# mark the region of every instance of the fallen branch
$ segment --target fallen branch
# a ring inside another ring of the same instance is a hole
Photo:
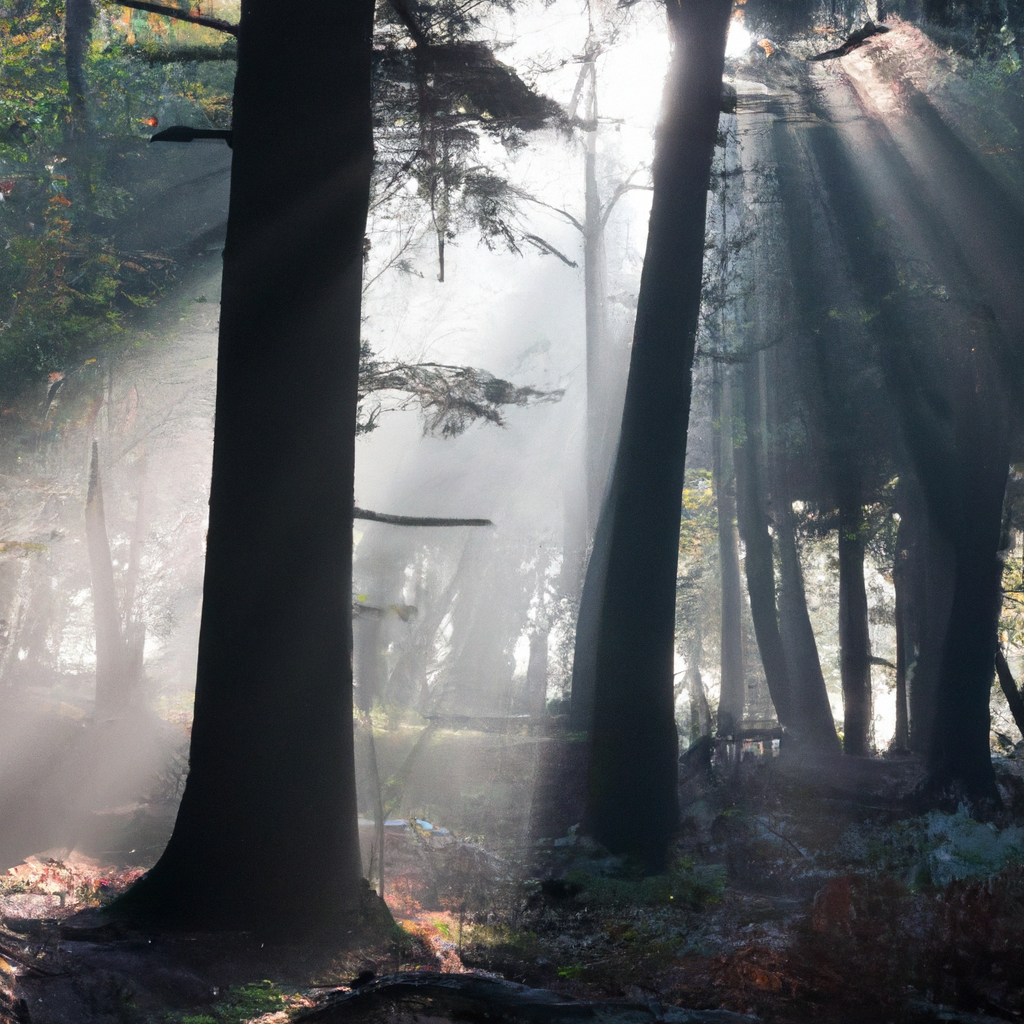
[[[394,525],[426,527],[493,526],[493,521],[486,519],[431,517],[421,517],[394,515],[365,510],[357,507],[353,511],[353,518]]]
[[[238,36],[239,26],[221,19],[193,13],[174,7],[162,4],[145,2],[141,0],[117,0],[118,5],[155,14],[161,15],[199,25],[236,36]]]
[[[543,1024],[566,1024],[587,1020],[609,1024],[644,1024],[658,1022],[669,1024],[754,1024],[757,1018],[722,1010],[692,1010],[675,1007],[663,1007],[656,1003],[642,1004],[622,1002],[586,1002],[499,979],[470,974],[442,974],[431,972],[404,972],[369,981],[350,991],[329,996],[324,1005],[297,1015],[292,1020],[306,1024],[342,1024],[383,1010],[397,1007],[438,1018],[500,1022],[521,1022]]]

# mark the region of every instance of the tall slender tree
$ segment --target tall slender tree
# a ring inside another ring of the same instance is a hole
[[[272,0],[243,0],[239,30],[231,189],[221,311],[215,439],[206,571],[189,776],[171,840],[157,864],[114,908],[139,918],[206,928],[252,928],[304,934],[349,928],[360,873],[353,760],[351,637],[351,575],[354,451],[359,354],[361,271],[372,158],[370,101],[373,0],[315,0],[289,8],[286,18]],[[312,853],[324,870],[303,874],[294,865]]]
[[[586,828],[614,852],[634,854],[653,872],[664,867],[668,844],[678,821],[677,767],[678,740],[674,716],[673,679],[676,573],[692,365],[701,296],[708,181],[717,133],[725,46],[732,0],[669,0],[666,6],[673,46],[653,169],[654,193],[618,453],[587,573],[577,631],[573,684],[593,692]]]

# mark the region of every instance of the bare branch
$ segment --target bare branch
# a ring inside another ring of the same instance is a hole
[[[617,203],[627,192],[637,190],[653,191],[653,186],[649,185],[638,185],[632,184],[632,179],[641,168],[635,168],[630,174],[625,181],[619,184],[616,188],[601,214],[600,221],[600,225],[603,230],[606,225],[610,215]]]
[[[550,254],[555,256],[568,266],[574,268],[578,268],[578,264],[574,261],[570,259],[549,243],[542,238],[532,234],[527,234],[523,237],[531,242],[543,252]]]
[[[141,0],[115,0],[121,6],[156,14],[199,25],[237,36],[239,29],[238,25],[220,19],[193,13],[174,7],[162,4],[145,2]]]
[[[582,223],[565,210],[542,201],[531,194],[519,189],[513,189],[518,198],[551,211],[562,217],[575,227],[579,232],[584,233],[585,229]]]
[[[430,517],[418,517],[395,515],[376,512],[355,507],[353,511],[353,518],[394,525],[421,527],[464,527],[494,526],[493,522],[489,519]]]

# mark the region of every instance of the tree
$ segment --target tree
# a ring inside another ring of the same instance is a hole
[[[662,870],[678,817],[676,766],[678,747],[673,701],[673,667],[676,577],[692,360],[700,308],[708,182],[717,133],[725,43],[731,9],[729,0],[689,0],[665,5],[674,47],[665,87],[663,119],[658,131],[653,171],[654,191],[619,447],[609,492],[599,521],[582,597],[573,671],[573,689],[592,710],[586,828],[610,850],[637,855],[649,871]]]
[[[742,642],[742,598],[736,518],[736,501],[733,442],[731,368],[716,363],[714,369],[714,474],[718,516],[718,533],[721,587],[721,694],[719,703],[717,732],[721,736],[730,736],[742,727],[745,693]]]
[[[216,422],[206,572],[188,781],[170,842],[155,867],[112,909],[150,921],[210,928],[255,929],[303,934],[349,929],[360,874],[353,760],[351,646],[351,580],[354,443],[358,386],[361,272],[372,157],[370,95],[373,4],[368,0],[309,3],[289,10],[286,21],[270,0],[242,0],[235,101],[233,162],[220,329]],[[303,876],[295,866],[311,854],[330,868]],[[331,97],[330,117],[310,96]]]

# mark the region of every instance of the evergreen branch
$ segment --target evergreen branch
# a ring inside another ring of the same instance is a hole
[[[391,0],[391,6],[417,45],[424,48],[428,48],[429,44],[426,34],[418,23],[407,0]]]

